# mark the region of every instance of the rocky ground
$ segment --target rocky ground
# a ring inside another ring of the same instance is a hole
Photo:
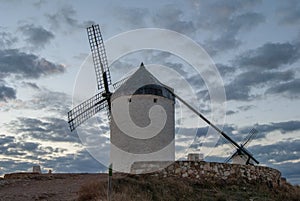
[[[92,180],[105,181],[107,180],[107,174],[41,174],[29,174],[21,173],[19,174],[14,174],[6,175],[4,179],[0,179],[0,201],[29,201],[33,200],[62,201],[72,201],[78,199],[78,192],[81,187],[88,183]]]
[[[287,183],[277,187],[271,187],[265,184],[233,184],[221,184],[187,178],[165,177],[159,177],[151,175],[134,175],[114,174],[112,181],[112,200],[117,201],[129,200],[148,201],[160,201],[164,200],[173,201],[201,200],[206,201],[238,201],[245,200],[284,201],[282,200],[296,201],[300,200],[300,187],[294,186]],[[0,178],[0,201],[72,201],[87,201],[106,200],[107,194],[107,174],[44,174],[24,173],[6,174],[4,178]]]

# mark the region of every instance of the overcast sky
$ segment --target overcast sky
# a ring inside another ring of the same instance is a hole
[[[300,111],[299,107],[300,89],[300,2],[296,0],[282,1],[262,0],[198,1],[194,0],[182,1],[109,1],[92,0],[88,1],[48,1],[44,0],[36,1],[0,0],[0,162],[0,175],[17,171],[26,171],[35,164],[41,165],[44,171],[51,168],[55,172],[98,172],[105,169],[99,162],[92,157],[82,144],[76,132],[70,132],[66,120],[67,111],[72,108],[72,93],[80,67],[90,52],[85,28],[94,23],[100,24],[104,41],[124,32],[141,28],[160,28],[175,31],[190,38],[204,48],[216,65],[223,81],[226,95],[226,116],[224,129],[232,138],[241,143],[251,128],[256,128],[258,132],[257,137],[247,147],[262,164],[278,169],[290,182],[300,184]],[[194,75],[190,66],[184,61],[167,52],[144,50],[122,57],[111,66],[111,75],[114,82],[144,61],[145,65],[152,63],[168,66],[181,74],[193,88],[199,100],[198,110],[209,116],[211,111],[207,87],[201,77]],[[182,147],[190,146],[184,138],[184,131],[199,128],[196,132],[199,139],[204,140],[202,134],[208,131],[204,122],[197,124],[181,125],[181,131],[176,150],[180,153]],[[105,113],[100,113],[97,122],[90,122],[89,131],[96,134],[103,133],[102,144],[109,143],[108,124]],[[234,150],[221,139],[215,148],[205,160],[223,162]],[[192,122],[195,116],[181,116]],[[184,94],[185,89],[179,87],[174,89]],[[92,78],[91,83],[97,85]]]

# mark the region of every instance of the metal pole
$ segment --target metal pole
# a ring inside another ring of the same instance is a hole
[[[240,150],[245,153],[248,157],[248,159],[252,159],[254,161],[258,164],[260,163],[243,147],[239,145],[234,141],[226,134],[216,126],[213,124],[206,118],[200,113],[186,102],[181,98],[173,92],[170,91],[175,97],[185,105],[191,110],[195,113],[201,118],[209,125],[215,129],[218,132],[226,139],[234,145]]]
[[[109,172],[108,183],[107,196],[107,200],[110,201],[111,201],[111,196],[112,184],[111,179],[112,181],[112,162],[109,166]]]

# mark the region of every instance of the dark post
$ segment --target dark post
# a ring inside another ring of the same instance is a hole
[[[110,201],[111,201],[111,197],[112,183],[111,181],[112,177],[112,164],[110,164],[109,166],[109,170],[108,185],[107,200]]]

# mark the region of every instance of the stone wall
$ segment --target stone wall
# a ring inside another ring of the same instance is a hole
[[[217,183],[232,184],[255,183],[265,183],[271,187],[275,187],[281,184],[281,172],[275,169],[267,167],[261,166],[244,165],[234,164],[218,163],[214,162],[194,161],[177,161],[165,168],[157,172],[151,173],[155,176],[164,177],[172,177],[189,178],[207,182]]]

